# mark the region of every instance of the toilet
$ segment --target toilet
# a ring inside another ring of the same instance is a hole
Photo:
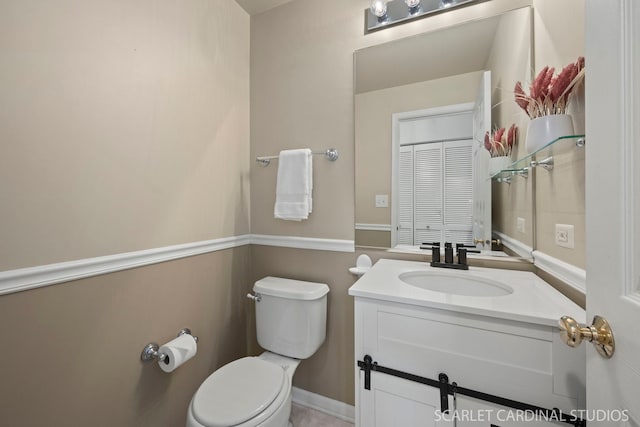
[[[326,334],[326,302],[329,289],[326,284],[309,282],[273,277],[267,277],[255,282],[253,289],[255,296],[247,295],[255,301],[257,342],[267,351],[257,357],[245,357],[226,364],[211,374],[200,386],[193,397],[189,406],[186,427],[284,427],[291,426],[290,422],[292,379],[299,362],[313,355],[324,341]]]

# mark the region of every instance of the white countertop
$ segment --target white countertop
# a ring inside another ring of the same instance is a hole
[[[431,267],[427,262],[421,262],[381,259],[349,289],[349,295],[353,296],[447,310],[551,326],[557,326],[560,317],[566,315],[571,316],[581,323],[586,323],[586,312],[539,277],[530,272],[474,267],[469,267],[469,271]],[[443,275],[450,274],[459,276],[466,274],[506,284],[514,290],[512,294],[495,297],[475,297],[443,293],[423,289],[404,283],[397,276],[408,271],[431,271]]]

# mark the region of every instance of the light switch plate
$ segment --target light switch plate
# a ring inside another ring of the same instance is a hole
[[[574,236],[574,226],[565,224],[555,224],[555,241],[556,245],[563,247],[572,249],[575,247]]]
[[[375,198],[375,204],[376,208],[387,208],[388,206],[388,195],[376,195]]]
[[[523,233],[525,233],[525,225],[526,223],[524,218],[518,217],[517,220],[517,231]]]

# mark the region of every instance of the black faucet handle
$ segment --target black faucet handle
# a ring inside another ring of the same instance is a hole
[[[468,265],[467,258],[467,249],[464,247],[458,247],[458,264],[466,266]]]
[[[463,248],[471,248],[475,249],[477,247],[474,245],[467,245],[463,243],[456,243],[456,249]]]
[[[456,251],[460,254],[460,250],[464,249],[466,253],[481,253],[481,251],[479,250],[475,250],[476,246],[468,245],[466,245],[462,243],[457,243],[456,246]]]
[[[454,253],[451,243],[445,243],[445,251],[444,249],[445,260],[444,262],[448,264],[452,264],[453,262],[453,256],[454,258],[453,251]]]
[[[431,248],[432,252],[432,257],[431,262],[432,260],[432,265],[435,263],[439,263],[440,261],[440,248],[439,246],[435,246]]]
[[[423,242],[419,247],[419,248],[424,250],[429,249],[433,249],[435,248],[439,249],[440,247],[440,242]]]

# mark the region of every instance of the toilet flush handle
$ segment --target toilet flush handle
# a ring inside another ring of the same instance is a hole
[[[247,295],[247,299],[248,298],[255,301],[256,302],[260,302],[261,300],[261,295],[259,294],[253,295],[250,293],[248,293]]]

